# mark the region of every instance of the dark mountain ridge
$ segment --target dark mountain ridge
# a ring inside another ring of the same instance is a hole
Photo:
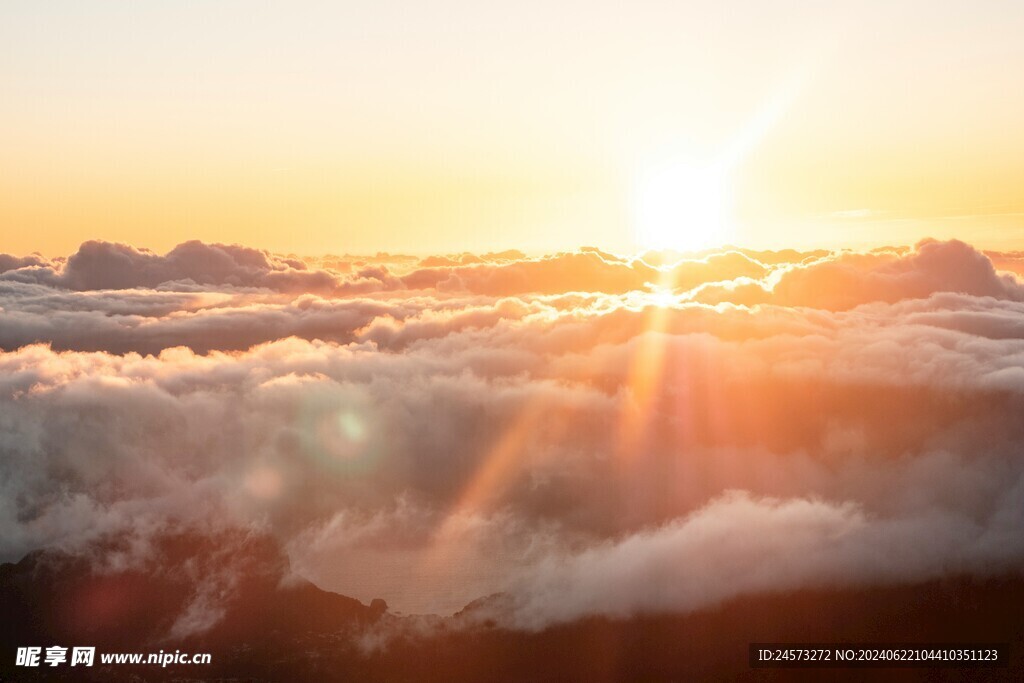
[[[627,619],[592,617],[534,632],[503,628],[501,616],[508,602],[500,596],[478,600],[451,618],[390,615],[381,599],[369,604],[323,590],[289,573],[287,559],[273,540],[262,535],[225,533],[206,537],[176,533],[150,543],[142,559],[132,559],[116,544],[99,544],[87,553],[34,552],[17,563],[0,565],[0,602],[4,611],[0,676],[5,680],[492,681],[879,680],[1021,680],[1024,664],[1024,578],[1016,574],[980,579],[960,576],[913,585],[843,587],[741,597],[693,614],[640,615]],[[812,670],[750,669],[746,660],[749,642],[1009,642],[1011,657],[1008,667],[992,669],[846,669]],[[17,646],[94,646],[100,652],[209,652],[211,665],[100,665],[89,667],[14,667]]]

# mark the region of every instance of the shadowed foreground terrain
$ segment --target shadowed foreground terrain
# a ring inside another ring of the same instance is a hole
[[[18,680],[186,680],[327,681],[708,680],[818,680],[823,676],[848,680],[960,680],[967,673],[975,680],[1019,680],[1024,650],[1020,616],[1024,608],[1024,580],[1018,576],[985,579],[953,579],[901,586],[806,591],[744,597],[689,615],[665,614],[624,619],[589,618],[532,632],[498,628],[485,612],[501,608],[501,595],[481,600],[448,618],[393,615],[380,600],[369,606],[289,576],[287,561],[274,542],[261,536],[203,539],[184,534],[162,538],[150,552],[155,561],[122,569],[93,567],[83,556],[68,557],[50,551],[31,554],[18,563],[0,566],[0,599],[5,608],[1,672]],[[752,670],[747,665],[747,646],[751,642],[1010,642],[1011,666],[997,669]],[[12,667],[17,646],[95,645],[98,652],[210,652],[214,658],[210,666],[100,665],[90,668]],[[183,612],[197,620],[208,619],[213,623],[185,636],[166,616]],[[208,589],[225,598],[222,611],[204,616],[195,597]],[[212,588],[227,565],[235,578]],[[104,546],[95,554],[109,557],[119,549]]]

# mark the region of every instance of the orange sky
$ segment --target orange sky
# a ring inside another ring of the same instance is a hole
[[[428,5],[308,2],[261,6],[238,2],[184,4],[5,3],[0,24],[0,86],[6,95],[0,118],[0,221],[4,252],[70,253],[85,238],[118,240],[164,250],[186,239],[240,242],[293,252],[444,252],[515,247],[538,252],[590,244],[626,251],[644,247],[654,220],[660,246],[701,247],[727,240],[755,247],[862,245],[913,241],[922,236],[955,237],[1003,249],[1023,242],[1024,94],[1018,83],[1024,64],[1024,7],[1017,3],[866,2],[844,10],[813,2],[527,2],[509,6],[444,0]],[[721,215],[707,208],[704,182],[662,191],[649,207],[636,208],[662,166],[686,171],[666,177],[700,178],[724,159]]]

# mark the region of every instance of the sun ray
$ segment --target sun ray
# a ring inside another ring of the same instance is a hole
[[[807,67],[797,70],[762,104],[717,155],[709,160],[685,153],[669,153],[647,167],[637,178],[632,193],[632,213],[637,242],[645,248],[696,251],[729,243],[736,235],[733,173],[736,168],[788,111],[809,77],[810,71]]]
[[[454,504],[450,506],[442,522],[433,532],[431,546],[424,555],[421,567],[427,574],[436,571],[447,561],[451,544],[460,542],[460,531],[467,516],[486,514],[489,506],[512,477],[518,465],[522,464],[522,456],[531,436],[535,431],[542,417],[550,408],[547,402],[541,399],[526,401],[516,416],[490,447]],[[563,421],[554,424],[562,425]]]
[[[662,370],[666,351],[663,336],[667,329],[671,314],[669,307],[648,300],[643,309],[644,333],[639,336],[637,344],[631,355],[626,384],[628,393],[622,411],[617,452],[627,460],[643,446],[644,439],[651,416],[651,408],[660,384]],[[658,285],[662,293],[671,292],[673,283],[672,271],[663,271]]]

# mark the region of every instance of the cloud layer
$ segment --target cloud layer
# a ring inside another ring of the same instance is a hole
[[[380,596],[398,610],[452,612],[481,595],[504,591],[499,618],[525,629],[596,614],[693,610],[739,594],[812,586],[899,582],[1024,568],[1024,422],[1024,287],[1006,267],[1017,255],[984,254],[961,242],[929,242],[866,253],[721,251],[696,260],[655,254],[632,260],[592,249],[543,257],[519,254],[298,258],[244,247],[185,243],[164,256],[125,245],[91,242],[66,259],[0,257],[0,559],[8,561],[41,547],[81,548],[101,537],[135,538],[138,549],[166,528],[266,530],[287,546],[293,569],[327,588],[365,600]]]

